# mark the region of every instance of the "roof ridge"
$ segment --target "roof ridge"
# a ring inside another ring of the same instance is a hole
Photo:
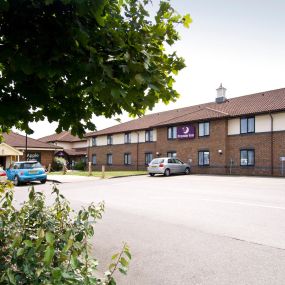
[[[205,108],[201,108],[197,110],[191,112],[185,113],[179,116],[174,117],[170,119],[160,122],[159,124],[165,123],[169,121],[172,121],[174,119],[180,118],[187,115],[196,113],[201,111],[207,108],[206,106]],[[198,106],[200,107],[200,105],[195,105]],[[210,104],[209,102],[208,104]],[[156,126],[155,124],[154,126]]]
[[[206,107],[204,108],[215,112],[221,113],[227,115],[229,115],[229,113],[214,109],[209,107]]]

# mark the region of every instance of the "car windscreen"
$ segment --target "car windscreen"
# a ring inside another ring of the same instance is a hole
[[[152,160],[150,164],[158,164],[163,163],[164,160],[160,158],[158,158],[153,160]]]
[[[21,169],[31,169],[38,168],[42,168],[42,165],[38,162],[34,163],[22,163],[20,166]]]

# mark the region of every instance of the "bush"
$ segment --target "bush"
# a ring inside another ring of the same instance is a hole
[[[29,196],[27,201],[17,210],[13,205],[14,199],[12,185],[9,184],[5,185],[0,185],[0,284],[35,285],[41,284],[58,285],[72,284],[77,285],[82,284],[86,285],[97,284],[104,285],[108,284],[111,285],[116,284],[112,274],[117,268],[121,273],[126,273],[130,257],[128,246],[124,245],[121,253],[115,254],[112,258],[113,262],[106,273],[104,278],[99,278],[96,269],[98,264],[97,260],[89,256],[90,248],[90,244],[89,240],[94,234],[94,222],[102,217],[104,206],[103,202],[97,205],[92,204],[87,208],[83,208],[77,212],[72,211],[69,202],[60,194],[58,189],[54,185],[52,193],[56,196],[51,206],[47,206],[45,202],[45,195],[41,192],[36,192],[33,187],[29,191]]]
[[[52,170],[55,171],[59,171],[63,170],[63,166],[66,165],[66,160],[64,158],[60,157],[54,157],[52,164]]]
[[[80,162],[76,162],[73,168],[75,170],[80,170],[84,171],[86,166],[86,163],[83,161],[78,161]]]

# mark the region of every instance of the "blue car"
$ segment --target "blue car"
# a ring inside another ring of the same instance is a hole
[[[39,181],[43,184],[46,183],[47,177],[47,175],[43,167],[39,162],[35,161],[24,161],[20,162],[16,162],[12,164],[11,165],[6,171],[7,176],[9,180],[13,181],[15,186],[17,186],[23,183],[34,181]]]

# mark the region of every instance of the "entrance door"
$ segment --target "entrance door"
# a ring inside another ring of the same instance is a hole
[[[6,157],[4,156],[0,156],[0,169],[2,167],[4,170],[6,167]]]

